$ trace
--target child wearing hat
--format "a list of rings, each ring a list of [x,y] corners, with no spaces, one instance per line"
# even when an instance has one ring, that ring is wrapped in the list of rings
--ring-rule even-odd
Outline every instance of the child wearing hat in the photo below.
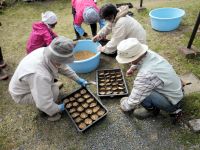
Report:
[[[21,60],[10,82],[9,87],[9,91],[13,99],[16,103],[25,104],[35,104],[37,108],[48,115],[47,118],[50,121],[54,121],[58,120],[62,116],[58,113],[64,110],[64,104],[57,104],[56,102],[58,98],[59,92],[59,87],[54,83],[54,79],[58,77],[58,72],[62,72],[62,74],[70,78],[75,81],[79,84],[83,86],[87,85],[87,81],[79,77],[67,64],[72,63],[74,60],[73,50],[74,46],[73,41],[67,38],[63,37],[56,37],[51,43],[48,47],[43,47],[36,50],[32,52]]]
[[[81,25],[83,22],[91,26],[92,36],[95,36],[97,33],[97,24],[95,23],[99,22],[100,28],[101,30],[105,24],[104,20],[100,19],[99,14],[99,9],[94,1],[95,0],[73,0],[71,1],[72,7],[72,12],[74,20],[73,22],[74,28],[76,34],[76,38],[73,40],[79,40],[82,36],[86,38],[88,37],[88,35],[81,26]]]
[[[32,27],[32,31],[31,32],[26,46],[27,54],[31,53],[32,51],[41,47],[45,47],[49,45],[54,38],[57,37],[56,32],[55,34],[52,30],[55,26],[57,23],[57,17],[55,13],[51,11],[46,11],[48,12],[42,13],[42,21],[37,22],[33,23]]]
[[[182,114],[182,111],[180,107],[180,103],[183,97],[182,84],[180,79],[168,61],[158,54],[149,49],[147,45],[141,43],[135,38],[128,38],[128,39],[121,41],[117,47],[117,53],[116,60],[121,64],[125,64],[129,63],[134,66],[127,71],[128,75],[132,74],[136,68],[138,72],[134,81],[133,88],[129,97],[122,97],[120,104],[122,111],[127,111],[134,110],[134,115],[139,118],[145,118],[153,115],[157,115],[161,109],[162,110],[168,112],[172,118],[174,124]],[[141,105],[142,107],[137,108]]]

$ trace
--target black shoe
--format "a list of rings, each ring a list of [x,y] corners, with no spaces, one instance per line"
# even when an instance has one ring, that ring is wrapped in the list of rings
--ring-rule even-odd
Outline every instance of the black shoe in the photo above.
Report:
[[[77,41],[81,39],[82,38],[75,36],[77,37],[73,38],[73,41]]]
[[[7,80],[8,79],[8,75],[7,74],[4,70],[0,68],[0,80]]]
[[[174,124],[175,126],[175,124],[180,123],[181,119],[183,115],[183,113],[181,109],[179,109],[174,113],[170,114],[170,117],[173,125]]]

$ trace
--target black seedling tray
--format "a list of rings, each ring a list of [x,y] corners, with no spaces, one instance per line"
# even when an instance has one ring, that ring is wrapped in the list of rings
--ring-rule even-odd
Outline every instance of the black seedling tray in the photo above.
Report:
[[[105,97],[110,96],[108,97],[120,96],[127,95],[128,93],[127,85],[126,84],[123,73],[121,69],[106,69],[102,70],[97,70],[96,72],[97,90],[97,95],[100,97]]]
[[[103,39],[98,42],[103,46],[104,46],[111,40],[105,39]]]
[[[128,5],[129,8],[133,8],[133,7],[132,3],[120,3],[116,4],[116,6],[117,8],[121,6]]]
[[[84,131],[100,120],[107,115],[108,111],[106,107],[92,94],[88,88],[82,87],[81,87],[70,94],[63,98],[63,102],[65,103],[65,109],[68,115],[79,132],[83,132]],[[86,119],[92,120],[92,123],[87,125],[85,122]],[[87,126],[83,128],[81,128],[78,126],[82,123],[83,123]],[[84,113],[88,115],[85,119],[81,118],[81,115],[84,114]],[[87,114],[86,111],[88,109],[92,110],[92,114]],[[99,108],[97,112],[93,112],[95,107],[99,107]],[[83,120],[77,123],[76,124],[76,119],[81,119]],[[84,110],[80,112],[80,109],[78,112],[78,108],[79,108],[82,107],[83,109]],[[93,115],[93,118],[96,114],[97,118],[95,120],[91,118]],[[88,107],[85,108],[83,104],[88,104]],[[99,115],[99,111],[104,112],[102,115]],[[88,99],[93,99],[93,101],[89,103]],[[91,106],[92,102],[94,105],[96,102],[96,106],[91,107],[92,105]],[[85,93],[83,93],[84,89],[85,91]],[[78,99],[81,98],[83,99]],[[79,94],[79,98],[78,96]],[[87,98],[86,96],[87,94]],[[89,98],[88,96],[89,94]],[[73,116],[74,114],[75,116]],[[82,92],[82,95],[81,93]],[[70,106],[72,107],[69,107]],[[76,115],[75,114],[76,112]]]

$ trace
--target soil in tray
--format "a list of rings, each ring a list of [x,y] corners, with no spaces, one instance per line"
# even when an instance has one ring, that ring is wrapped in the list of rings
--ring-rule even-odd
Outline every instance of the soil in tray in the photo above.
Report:
[[[102,71],[102,70],[98,72],[98,79],[99,95],[122,95],[127,93],[126,90],[123,80],[121,72],[118,70],[108,70]]]
[[[87,59],[96,55],[96,53],[91,52],[87,50],[83,50],[83,51],[76,52],[74,55],[76,61],[77,60],[78,61]]]
[[[69,113],[76,124],[80,130],[83,130],[93,123],[93,122],[97,120],[106,113],[106,111],[95,99],[87,90],[83,89],[80,90],[74,93],[69,96],[64,100],[66,109]],[[73,99],[76,99],[72,101],[69,100],[73,98]],[[75,103],[79,105],[74,105]],[[81,98],[81,102],[80,100]]]

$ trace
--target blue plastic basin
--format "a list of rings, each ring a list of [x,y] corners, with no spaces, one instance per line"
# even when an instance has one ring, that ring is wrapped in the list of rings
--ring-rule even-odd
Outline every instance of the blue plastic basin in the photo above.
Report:
[[[151,25],[153,29],[160,31],[170,31],[174,30],[179,27],[182,18],[185,14],[185,11],[181,9],[177,8],[157,8],[159,9],[155,9],[151,11],[150,11],[149,15],[151,19]]]
[[[74,51],[74,53],[85,50],[92,51],[90,52],[96,53],[96,55],[92,57],[91,57],[88,59],[77,61],[75,61],[71,64],[68,65],[77,73],[86,73],[90,72],[94,70],[98,67],[100,60],[100,52],[97,51],[97,48],[100,44],[96,42],[95,44],[92,40],[79,40],[76,45],[73,51]]]

